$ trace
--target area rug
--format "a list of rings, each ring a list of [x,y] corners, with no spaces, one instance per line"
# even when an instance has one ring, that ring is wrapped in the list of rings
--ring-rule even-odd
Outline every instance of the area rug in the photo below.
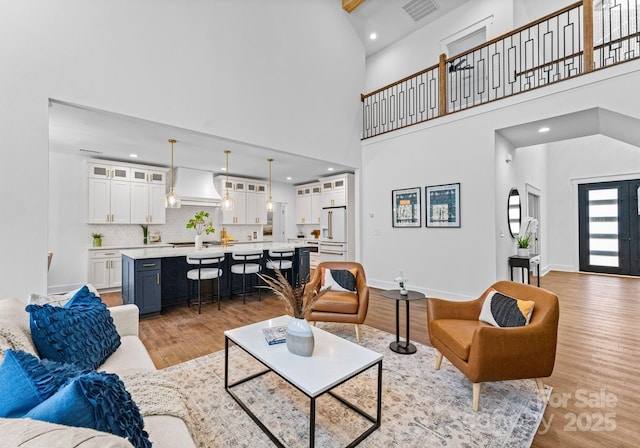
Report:
[[[434,369],[437,352],[433,348],[417,343],[417,353],[413,355],[399,355],[389,350],[388,346],[396,336],[364,325],[362,331],[362,345],[383,355],[383,369],[382,422],[380,427],[361,443],[361,447],[529,447],[540,423],[545,408],[533,380],[497,382],[483,384],[479,412],[472,412],[472,384],[445,359],[440,370]],[[269,439],[224,389],[224,350],[162,370],[162,374],[179,384],[191,401],[191,406],[203,434],[199,438],[201,447],[263,447],[274,446]],[[309,399],[273,373],[268,373],[233,389],[269,429],[288,447],[309,447]],[[372,424],[326,393],[316,401],[316,447],[344,447]],[[377,369],[373,368],[335,389],[336,393],[374,416],[376,407]],[[230,376],[232,381],[263,370],[263,366],[236,346],[230,348]],[[317,324],[320,328],[355,342],[353,325]]]

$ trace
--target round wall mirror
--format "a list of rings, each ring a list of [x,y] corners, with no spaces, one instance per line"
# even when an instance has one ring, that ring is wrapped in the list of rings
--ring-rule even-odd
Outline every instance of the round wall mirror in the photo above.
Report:
[[[521,202],[519,193],[516,188],[511,188],[508,199],[508,220],[509,230],[512,237],[516,239],[516,235],[520,233],[521,219]]]

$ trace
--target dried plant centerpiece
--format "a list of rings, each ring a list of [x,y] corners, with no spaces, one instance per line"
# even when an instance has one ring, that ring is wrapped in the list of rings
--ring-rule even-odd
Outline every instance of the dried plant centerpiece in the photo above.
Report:
[[[318,291],[314,289],[306,289],[306,283],[296,287],[291,286],[280,270],[275,269],[275,277],[268,276],[263,274],[258,274],[260,278],[266,283],[266,288],[274,292],[278,297],[284,301],[287,312],[291,313],[294,317],[286,328],[286,342],[288,350],[292,353],[302,356],[311,356],[314,348],[314,339],[312,330],[305,318],[306,313],[320,297],[326,293],[328,289]]]

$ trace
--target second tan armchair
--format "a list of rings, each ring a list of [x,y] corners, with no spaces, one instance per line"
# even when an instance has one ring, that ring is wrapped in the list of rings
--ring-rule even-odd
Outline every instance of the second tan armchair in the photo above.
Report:
[[[556,295],[544,289],[525,284],[505,281],[500,281],[491,286],[480,298],[466,302],[455,302],[430,298],[427,303],[427,318],[430,341],[439,352],[436,364],[436,370],[440,368],[443,356],[461,371],[473,384],[473,410],[478,411],[481,384],[485,382],[534,378],[544,402],[547,398],[542,379],[551,375],[553,371],[556,354],[559,308],[558,299]],[[492,289],[514,298],[535,302],[530,322],[527,326],[505,328],[495,327],[478,320],[486,294]]]
[[[333,270],[345,270],[356,269],[356,287],[357,293],[338,291],[330,291],[322,296],[306,314],[306,319],[314,324],[318,321],[326,322],[350,323],[355,325],[357,341],[360,342],[360,324],[364,323],[367,314],[369,301],[369,289],[366,282],[366,274],[361,264],[356,262],[321,262],[315,270],[314,275],[306,287],[318,290],[321,286],[323,268]]]

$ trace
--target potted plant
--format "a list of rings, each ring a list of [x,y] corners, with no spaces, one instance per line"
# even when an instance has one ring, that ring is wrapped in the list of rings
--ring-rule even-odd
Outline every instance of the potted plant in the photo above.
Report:
[[[201,210],[195,214],[193,218],[189,219],[186,225],[186,228],[194,229],[196,232],[195,242],[196,246],[196,250],[202,249],[202,233],[204,232],[208,234],[215,232],[212,220],[209,219],[210,214],[207,212]]]
[[[517,245],[517,255],[522,256],[526,256],[530,255],[530,248],[532,236],[536,231],[538,223],[536,219],[530,217],[526,217],[519,233],[516,239]]]
[[[144,224],[140,224],[141,227],[143,231],[143,244],[145,244],[145,246],[148,242],[148,225]]]
[[[306,284],[293,288],[279,269],[275,269],[275,278],[262,274],[257,275],[266,283],[266,288],[272,291],[281,299],[285,302],[285,307],[288,312],[294,315],[286,329],[286,342],[288,350],[292,353],[302,356],[311,356],[314,348],[314,339],[312,330],[305,318],[306,313],[320,297],[327,292],[329,288],[317,291],[312,289],[306,290]]]
[[[102,245],[102,239],[103,235],[99,233],[92,233],[93,241],[93,247],[101,247]]]

